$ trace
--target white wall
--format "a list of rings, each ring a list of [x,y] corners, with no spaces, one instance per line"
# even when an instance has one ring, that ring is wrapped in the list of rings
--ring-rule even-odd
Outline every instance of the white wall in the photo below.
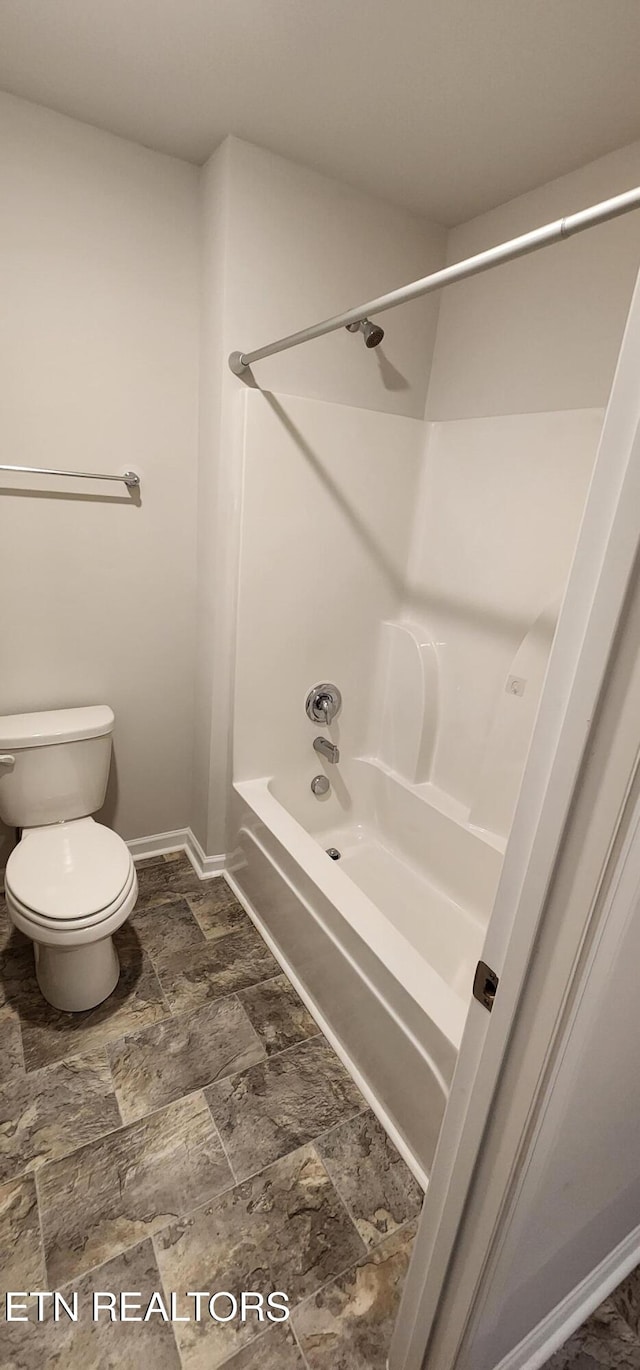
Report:
[[[230,349],[250,350],[429,273],[444,262],[446,230],[387,203],[242,141],[231,138],[229,147],[230,251],[227,296]],[[422,418],[438,316],[438,300],[428,298],[379,318],[387,334],[378,349],[367,350],[362,340],[342,330],[255,364],[255,381],[261,388]]]
[[[0,228],[0,367],[3,375],[0,420],[2,461],[114,473],[133,466],[143,478],[139,506],[121,486],[2,475],[0,498],[0,643],[0,713],[105,701],[114,707],[117,723],[115,759],[105,816],[127,838],[173,829],[189,822],[194,636],[198,274],[197,173],[194,168],[3,94],[0,98],[2,178]]]
[[[205,289],[202,347],[202,395],[206,410],[200,437],[200,562],[203,572],[198,614],[198,672],[193,827],[208,855],[227,849],[227,797],[230,775],[229,721],[232,714],[235,620],[241,487],[241,400],[247,385],[229,373],[225,359],[230,350],[250,349],[439,267],[444,258],[445,231],[410,214],[261,149],[232,138],[225,142],[203,170]],[[255,367],[255,383],[265,389],[379,411],[422,418],[437,318],[438,303],[430,298],[388,317],[383,345],[373,352],[344,331],[285,353]]]
[[[232,492],[226,520],[220,511],[220,505],[228,506],[225,482],[229,464],[222,459],[222,395],[226,384],[224,345],[225,294],[228,251],[227,159],[224,147],[202,170],[199,187],[201,256],[200,372],[197,495],[197,517],[194,531],[197,555],[196,626],[194,649],[195,685],[193,727],[193,769],[190,811],[191,826],[207,851],[214,853],[220,841],[217,831],[210,846],[209,831],[223,822],[227,796],[211,784],[212,755],[227,755],[230,746],[229,703],[225,691],[233,645],[235,598],[235,567],[226,568],[227,519],[233,519]]]
[[[427,418],[447,419],[599,406],[606,404],[640,258],[639,214],[634,213],[446,290],[442,296],[427,407]],[[446,259],[453,262],[540,225],[610,197],[640,183],[640,143],[635,143],[589,164],[450,231]]]

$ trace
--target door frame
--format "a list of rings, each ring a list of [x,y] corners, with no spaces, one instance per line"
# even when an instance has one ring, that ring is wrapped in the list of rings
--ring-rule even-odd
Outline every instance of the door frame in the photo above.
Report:
[[[540,928],[585,762],[592,746],[597,709],[611,686],[615,644],[640,547],[640,288],[637,282],[624,333],[574,557],[561,610],[520,793],[482,956],[501,978],[492,1013],[472,999],[389,1357],[389,1370],[422,1370],[429,1351],[429,1370],[453,1370],[486,1272],[488,1245],[496,1238],[514,1171],[506,1162],[492,1197],[493,1217],[485,1212],[481,1235],[465,1232],[466,1254],[453,1291],[450,1276],[465,1218],[471,1209],[477,1163],[519,1015]],[[622,814],[636,752],[620,755],[617,773],[607,775],[610,831],[603,834],[605,855],[592,877],[594,901]],[[539,1103],[547,1065],[560,1033],[560,1018],[537,1023],[540,1075],[529,1082],[528,1114]],[[516,1166],[527,1124],[515,1118],[509,1142]],[[587,919],[573,930],[572,963],[577,970]],[[564,983],[555,986],[563,1002],[572,989],[565,962]]]

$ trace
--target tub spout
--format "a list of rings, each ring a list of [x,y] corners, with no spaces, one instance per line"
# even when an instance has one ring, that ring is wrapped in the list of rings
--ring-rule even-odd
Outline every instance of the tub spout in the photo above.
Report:
[[[338,763],[340,755],[338,747],[323,737],[315,737],[313,744],[314,749],[328,761],[333,764]]]

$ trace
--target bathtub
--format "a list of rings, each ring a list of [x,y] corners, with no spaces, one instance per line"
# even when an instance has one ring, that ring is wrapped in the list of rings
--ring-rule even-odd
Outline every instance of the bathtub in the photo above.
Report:
[[[430,784],[411,786],[374,759],[348,759],[326,769],[332,790],[320,798],[310,793],[310,778],[300,772],[234,782],[234,820],[237,839],[229,877],[242,901],[422,1184],[427,1183],[470,999],[473,979],[498,881],[504,845],[498,837],[472,828],[464,808]],[[329,847],[341,853],[336,861],[327,854]]]

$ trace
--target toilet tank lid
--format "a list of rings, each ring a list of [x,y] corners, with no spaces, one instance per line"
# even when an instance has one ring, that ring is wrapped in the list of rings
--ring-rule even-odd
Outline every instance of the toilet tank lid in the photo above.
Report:
[[[113,730],[114,716],[112,709],[107,704],[21,714],[0,717],[0,751],[7,751],[34,746],[51,745],[110,734]]]

